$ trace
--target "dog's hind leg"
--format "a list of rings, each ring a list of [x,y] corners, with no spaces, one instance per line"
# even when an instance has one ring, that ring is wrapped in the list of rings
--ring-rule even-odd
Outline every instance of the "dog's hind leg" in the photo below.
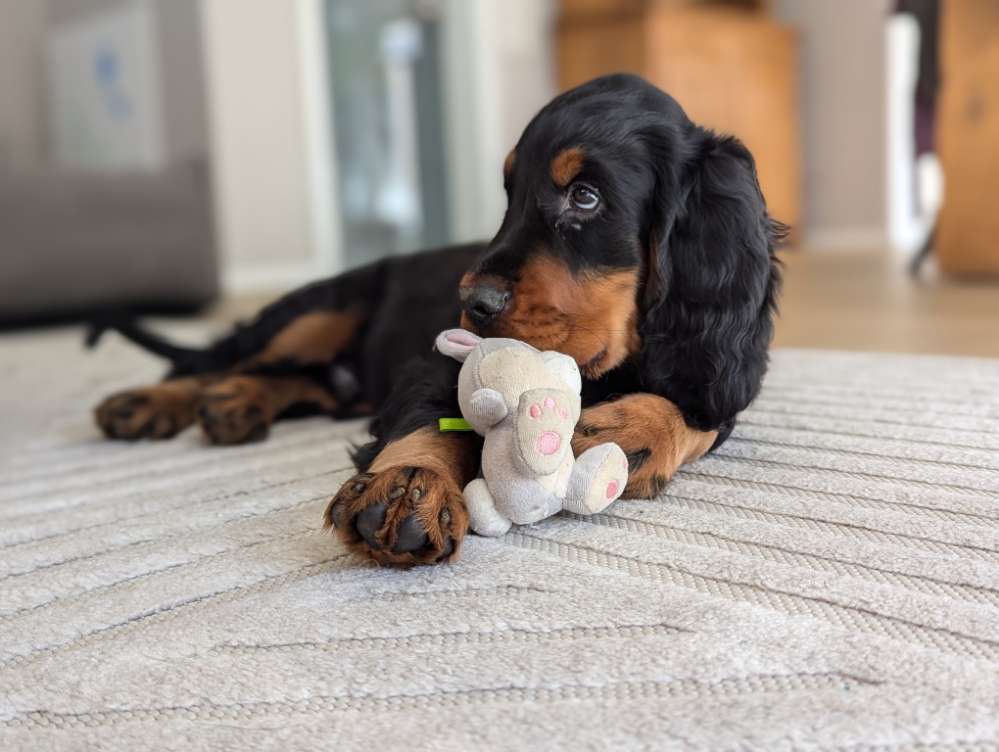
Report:
[[[276,376],[253,374],[221,374],[168,380],[156,385],[118,393],[104,400],[95,411],[98,424],[109,438],[129,440],[170,438],[198,421],[210,443],[224,445],[237,444],[260,440],[266,437],[273,422],[292,411],[300,413],[334,413],[340,406],[332,392],[307,375],[292,374]]]
[[[129,440],[170,438],[191,425],[195,422],[201,392],[215,377],[202,375],[169,380],[156,385],[128,390],[114,394],[102,401],[95,410],[95,418],[98,425],[108,438]]]
[[[327,370],[351,340],[357,329],[356,318],[350,314],[330,311],[308,313],[292,320],[282,329],[278,330],[259,354],[224,371],[168,379],[158,384],[117,393],[101,402],[95,412],[97,423],[107,437],[128,440],[170,438],[198,420],[212,443],[233,444],[265,438],[271,423],[296,405],[312,405],[314,412],[332,412],[337,406],[330,389],[312,376],[314,372]]]
[[[282,415],[293,409],[315,413],[334,413],[339,405],[331,391],[310,378],[302,375],[270,376],[248,374],[227,376],[206,388],[200,396],[197,419],[206,437],[211,443],[223,445],[238,444],[261,440],[267,436],[271,424]]]
[[[338,363],[351,360],[344,352],[357,343],[361,329],[370,313],[371,301],[378,299],[380,272],[373,266],[296,291],[264,309],[253,322],[241,326],[203,350],[177,346],[133,324],[103,322],[88,338],[92,344],[105,329],[112,329],[171,362],[171,369],[163,383],[116,393],[99,404],[94,413],[98,424],[107,437],[128,440],[170,438],[199,419],[203,391],[235,375],[248,378],[213,393],[213,399],[223,394],[234,397],[204,409],[201,423],[214,443],[237,443],[263,437],[270,423],[296,405],[307,404],[321,411],[329,410],[329,398],[337,383],[323,384],[324,377],[335,383]],[[349,364],[338,370],[350,374]]]

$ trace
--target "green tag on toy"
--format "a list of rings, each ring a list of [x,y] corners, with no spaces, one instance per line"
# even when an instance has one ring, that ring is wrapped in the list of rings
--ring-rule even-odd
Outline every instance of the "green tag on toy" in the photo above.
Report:
[[[439,431],[443,432],[454,431],[471,431],[473,430],[469,423],[462,418],[440,418],[438,422],[439,426]]]

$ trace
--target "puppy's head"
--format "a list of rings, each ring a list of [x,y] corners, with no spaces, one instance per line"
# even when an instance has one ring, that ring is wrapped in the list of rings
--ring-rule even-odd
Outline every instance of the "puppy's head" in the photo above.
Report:
[[[673,98],[636,76],[614,75],[597,79],[557,97],[534,118],[505,162],[503,171],[508,203],[502,225],[478,263],[461,279],[462,324],[487,336],[519,338],[541,349],[562,351],[576,360],[586,378],[595,379],[633,356],[647,362],[650,346],[664,363],[645,364],[667,376],[676,373],[670,357],[699,352],[699,358],[679,380],[714,378],[711,368],[737,371],[744,353],[724,352],[726,338],[737,344],[762,315],[767,337],[774,279],[771,260],[776,227],[767,216],[751,156],[737,140],[722,138],[693,124]],[[667,338],[684,346],[672,354],[662,347]]]
[[[643,287],[656,172],[647,147],[636,131],[636,119],[682,117],[682,112],[668,96],[634,76],[615,76],[599,79],[556,98],[533,119],[502,167],[509,206],[501,226],[479,263],[462,279],[460,291],[463,308],[462,325],[488,336],[519,338],[541,349],[562,351],[574,358],[588,378],[597,378],[639,350],[640,291]],[[676,112],[660,112],[664,101]]]

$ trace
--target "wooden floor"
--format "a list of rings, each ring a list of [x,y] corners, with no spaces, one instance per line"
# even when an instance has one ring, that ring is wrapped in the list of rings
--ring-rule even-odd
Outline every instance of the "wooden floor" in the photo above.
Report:
[[[781,346],[872,351],[945,354],[999,357],[999,282],[972,284],[934,278],[930,273],[921,281],[913,280],[887,252],[838,251],[834,252],[797,251],[785,253],[785,283],[775,345]]]

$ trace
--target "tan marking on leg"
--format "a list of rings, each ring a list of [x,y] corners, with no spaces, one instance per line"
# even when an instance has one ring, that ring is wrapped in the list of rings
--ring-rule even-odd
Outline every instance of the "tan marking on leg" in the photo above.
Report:
[[[557,154],[550,164],[550,173],[556,185],[565,189],[581,172],[584,162],[584,151],[579,147],[572,147],[563,150]]]
[[[274,337],[260,354],[251,360],[252,365],[271,363],[287,359],[300,363],[318,363],[331,361],[349,342],[359,326],[359,317],[355,313],[328,311],[304,314],[291,322]]]
[[[637,464],[630,474],[623,498],[652,498],[658,495],[680,466],[698,459],[710,449],[717,437],[717,431],[704,432],[688,427],[679,409],[672,402],[651,394],[632,394],[615,401],[600,404],[584,410],[573,440],[573,448],[577,455],[591,447],[608,442],[616,442]]]
[[[461,487],[474,478],[478,468],[478,442],[460,432],[440,432],[434,427],[425,427],[388,444],[371,464],[369,471],[375,473],[391,467],[413,466],[426,468],[447,478]]]

